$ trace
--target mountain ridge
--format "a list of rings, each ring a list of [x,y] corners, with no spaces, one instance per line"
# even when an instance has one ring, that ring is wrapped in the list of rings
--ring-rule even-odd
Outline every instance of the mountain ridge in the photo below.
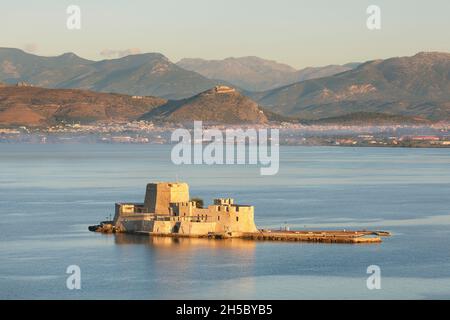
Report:
[[[177,62],[178,65],[188,70],[194,71],[208,78],[226,81],[247,91],[262,91],[279,87],[301,81],[335,74],[352,69],[358,65],[358,63],[350,63],[343,65],[330,65],[319,67],[309,67],[298,70],[288,65],[272,60],[263,59],[255,56],[247,56],[243,57],[230,57],[220,60],[209,60],[197,58],[184,58]]]
[[[328,117],[340,116],[344,114],[362,111],[386,113],[408,116],[414,116],[421,115],[430,120],[450,119],[450,53],[422,52],[410,57],[398,57],[368,61],[351,70],[331,76],[301,82],[262,92],[249,94],[250,97],[268,109],[285,116],[294,116],[310,120]]]
[[[337,117],[358,112],[389,114],[410,117],[419,117],[433,121],[450,120],[450,53],[440,52],[420,52],[412,56],[373,60],[362,63],[350,63],[349,70],[326,76],[297,82],[261,92],[250,92],[237,87],[237,91],[252,99],[268,114],[272,112],[279,118],[309,120]],[[71,52],[52,57],[43,57],[27,53],[19,49],[0,48],[0,83],[18,83],[58,89],[75,88],[100,92],[109,92],[140,96],[159,96],[172,100],[188,99],[221,84],[236,87],[224,81],[212,80],[192,71],[185,70],[172,62],[161,53],[145,53],[126,56],[121,58],[96,61],[84,59]],[[290,66],[252,56],[243,60],[252,62],[255,68],[264,63],[269,67],[262,72],[270,73],[274,68],[284,72],[295,73]],[[242,62],[242,58],[228,58],[229,63]],[[311,72],[318,76],[318,71],[313,68]],[[311,70],[307,68],[302,71],[306,74]]]
[[[176,99],[188,97],[208,89],[218,84],[218,81],[209,79],[192,71],[185,70],[174,64],[161,53],[148,53],[129,55],[121,58],[93,61],[81,58],[73,53],[65,53],[59,56],[45,57],[27,53],[22,50],[13,48],[0,48],[0,81],[12,84],[23,81],[38,86],[53,88],[68,88],[94,90],[101,92],[112,92],[133,95],[149,95]]]

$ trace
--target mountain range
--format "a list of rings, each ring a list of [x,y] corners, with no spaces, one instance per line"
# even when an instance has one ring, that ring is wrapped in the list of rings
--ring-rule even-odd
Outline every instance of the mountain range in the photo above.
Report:
[[[230,85],[245,91],[262,91],[308,79],[326,76],[352,69],[358,64],[336,65],[298,70],[287,65],[255,57],[229,58],[222,60],[183,59],[176,64],[170,62],[168,58],[159,53],[149,53],[129,55],[121,58],[94,61],[82,58],[73,53],[65,53],[59,56],[47,57],[31,54],[15,48],[0,48],[0,81],[12,84],[19,82],[24,82],[43,87],[54,88],[71,88],[84,89],[102,92],[111,92],[132,95],[142,95],[157,96],[170,99],[177,99],[190,97],[220,84]]]
[[[20,49],[0,48],[0,80],[8,84],[27,83],[39,87],[59,89],[75,88],[84,90],[79,92],[72,90],[71,100],[52,100],[54,95],[66,96],[70,91],[46,91],[42,88],[28,89],[17,87],[3,86],[0,96],[0,119],[11,119],[15,111],[20,119],[18,110],[30,112],[27,107],[38,113],[29,118],[38,123],[42,113],[54,114],[52,121],[56,120],[63,111],[55,112],[55,105],[65,106],[69,103],[84,105],[87,119],[106,119],[115,112],[107,104],[117,102],[123,112],[131,113],[122,115],[122,119],[146,117],[161,120],[178,120],[202,117],[209,121],[243,122],[254,121],[260,123],[272,119],[298,119],[304,121],[323,119],[359,119],[376,115],[379,120],[385,115],[402,116],[391,119],[426,119],[431,121],[450,120],[450,53],[422,52],[410,57],[399,57],[338,66],[297,70],[289,66],[255,57],[229,58],[219,61],[209,61],[197,59],[183,59],[175,65],[160,53],[150,53],[131,55],[117,59],[94,61],[81,58],[71,52],[55,57],[43,57],[26,53]],[[210,96],[207,92],[219,85],[235,86],[234,94]],[[277,81],[296,82],[263,91],[249,91],[245,88],[261,88],[276,85]],[[42,102],[27,95],[33,90],[42,90]],[[95,92],[116,93],[116,95],[95,96]],[[287,74],[296,75],[294,79],[289,80]],[[20,90],[24,90],[24,97],[19,97]],[[66,119],[72,119],[70,111]],[[44,115],[45,123],[50,118]],[[96,102],[104,107],[96,107]],[[13,109],[13,105],[20,109]]]
[[[295,69],[291,66],[253,56],[248,57],[234,58],[232,57],[221,60],[189,59],[185,58],[176,63],[184,69],[194,71],[208,78],[225,81],[235,86],[247,91],[263,91],[306,80],[318,78],[332,75],[352,69],[358,66],[358,63],[351,63],[343,65],[330,65],[322,67],[310,67],[299,70]]]
[[[109,92],[136,95],[156,96],[176,99],[188,97],[206,90],[218,84],[218,81],[209,79],[195,72],[186,70],[169,61],[165,56],[159,53],[150,53],[131,55],[122,58],[97,61],[93,61],[81,58],[73,53],[67,53],[54,57],[44,57],[30,54],[18,49],[6,48],[0,48],[0,81],[12,84],[23,81],[36,86],[52,88],[73,88],[90,90],[102,92]]]
[[[248,95],[263,106],[272,111],[287,116],[292,116],[304,119],[318,119],[328,117],[335,117],[358,112],[364,112],[383,113],[406,116],[418,116],[431,120],[450,120],[450,53],[424,52],[410,57],[397,57],[384,60],[369,61],[360,65],[356,68],[339,74],[318,79],[308,80],[263,92]]]

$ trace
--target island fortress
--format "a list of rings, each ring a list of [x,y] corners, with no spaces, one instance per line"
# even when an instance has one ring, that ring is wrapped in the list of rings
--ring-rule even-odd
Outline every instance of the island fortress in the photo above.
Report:
[[[115,215],[113,221],[103,221],[100,225],[90,226],[88,230],[109,233],[119,232],[145,234],[155,236],[202,237],[225,238],[236,237],[257,240],[282,240],[355,243],[364,242],[381,242],[379,235],[388,235],[383,232],[361,231],[286,231],[258,230],[254,221],[254,206],[235,204],[233,198],[215,198],[213,204],[203,208],[202,201],[190,199],[188,183],[178,182],[160,182],[147,184],[145,198],[143,203],[115,203]],[[365,237],[369,235],[375,235],[375,237]]]
[[[151,183],[147,185],[144,203],[116,203],[113,224],[115,231],[124,232],[146,232],[152,234],[177,234],[181,236],[200,236],[215,235],[238,236],[245,232],[257,232],[254,220],[254,206],[234,204],[233,199],[215,199],[214,204],[203,208],[198,206],[198,202],[190,200],[188,184],[179,182],[173,183]]]

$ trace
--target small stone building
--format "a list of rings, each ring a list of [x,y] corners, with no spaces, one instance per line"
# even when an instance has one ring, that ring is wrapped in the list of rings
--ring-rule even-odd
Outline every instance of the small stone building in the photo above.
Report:
[[[236,91],[234,88],[222,85],[219,85],[214,87],[214,92],[217,93],[232,93]]]

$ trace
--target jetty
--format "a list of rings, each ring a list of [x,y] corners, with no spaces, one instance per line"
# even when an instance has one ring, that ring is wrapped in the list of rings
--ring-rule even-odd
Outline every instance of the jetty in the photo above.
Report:
[[[287,231],[270,230],[266,231],[261,231],[254,233],[246,233],[241,236],[245,239],[256,240],[279,241],[298,241],[309,242],[332,243],[351,243],[355,244],[370,243],[378,243],[382,242],[381,237],[390,236],[390,233],[385,231],[380,232],[378,231],[357,231],[335,230],[321,230],[309,231],[297,230]]]

